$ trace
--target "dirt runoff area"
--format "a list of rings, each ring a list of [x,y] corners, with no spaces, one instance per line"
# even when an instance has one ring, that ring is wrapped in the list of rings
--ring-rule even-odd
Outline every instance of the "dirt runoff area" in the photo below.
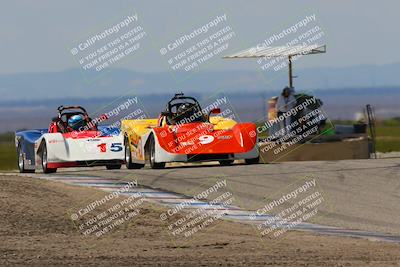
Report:
[[[115,265],[144,266],[312,266],[400,266],[400,245],[359,239],[316,235],[302,232],[291,232],[276,240],[261,238],[250,225],[221,221],[195,234],[190,238],[172,238],[165,224],[159,217],[165,208],[144,202],[139,214],[113,230],[99,237],[83,235],[72,221],[68,212],[73,207],[81,205],[93,196],[106,195],[106,193],[95,189],[71,186],[56,182],[22,177],[0,176],[0,266],[29,265],[43,266],[50,265],[64,265],[105,266]]]

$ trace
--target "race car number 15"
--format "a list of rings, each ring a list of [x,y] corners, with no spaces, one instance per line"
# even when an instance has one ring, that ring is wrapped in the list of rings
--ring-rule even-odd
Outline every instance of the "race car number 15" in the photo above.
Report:
[[[122,148],[122,143],[112,143],[110,149],[113,152],[117,152],[122,151],[123,147]],[[98,146],[100,150],[100,152],[106,152],[107,148],[106,150],[106,144],[104,143],[100,144]]]

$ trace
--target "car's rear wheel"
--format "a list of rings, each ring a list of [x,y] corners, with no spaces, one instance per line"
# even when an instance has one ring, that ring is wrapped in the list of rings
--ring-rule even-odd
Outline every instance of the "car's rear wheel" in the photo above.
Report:
[[[126,139],[125,142],[125,164],[127,169],[139,169],[144,167],[144,164],[133,163],[132,160],[131,156],[131,152],[130,145],[128,139]]]
[[[18,156],[18,164],[19,172],[22,173],[32,173],[35,171],[33,170],[29,170],[25,169],[24,154],[22,149],[21,144],[18,144],[17,152]]]
[[[47,149],[47,148],[45,141],[42,145],[41,153],[42,165],[42,169],[44,173],[53,173],[57,171],[57,168],[48,168],[48,164]]]
[[[106,165],[106,169],[109,170],[121,169],[121,164],[115,164],[111,165]]]
[[[221,166],[229,166],[233,164],[234,160],[220,160],[219,162]]]
[[[245,159],[245,163],[248,164],[255,164],[259,163],[259,157],[255,158],[253,158]]]
[[[153,169],[161,169],[165,168],[165,162],[155,162],[155,140],[153,135],[151,135],[149,141],[149,157],[150,167]]]

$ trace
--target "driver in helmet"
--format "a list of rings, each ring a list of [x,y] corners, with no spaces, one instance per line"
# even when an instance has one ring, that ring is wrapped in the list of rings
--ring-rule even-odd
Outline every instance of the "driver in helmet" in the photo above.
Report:
[[[193,121],[187,121],[184,119],[188,118],[188,119],[194,114],[194,110],[192,105],[185,103],[184,103],[178,107],[177,111],[176,122],[181,123],[188,123]],[[181,121],[184,120],[186,121]]]
[[[77,131],[82,129],[82,127],[84,127],[86,123],[86,121],[83,115],[77,114],[79,115],[74,115],[69,118],[68,121],[68,129],[72,130],[73,131]]]
[[[177,108],[177,113],[178,115],[182,115],[187,112],[190,108],[188,104],[184,103],[185,104],[180,105],[178,109]]]

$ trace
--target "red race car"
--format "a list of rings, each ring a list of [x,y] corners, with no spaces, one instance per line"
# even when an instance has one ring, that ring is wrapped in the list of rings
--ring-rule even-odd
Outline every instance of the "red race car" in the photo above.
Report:
[[[220,107],[209,110],[203,110],[195,98],[181,94],[177,94],[168,102],[166,110],[160,114],[159,119],[129,120],[122,120],[121,129],[124,135],[125,155],[126,168],[142,168],[148,160],[152,168],[164,168],[167,162],[219,161],[221,165],[231,165],[235,159],[244,159],[247,164],[258,163],[259,159],[256,125],[252,123],[238,123],[232,119],[219,116],[213,116],[221,113]]]

